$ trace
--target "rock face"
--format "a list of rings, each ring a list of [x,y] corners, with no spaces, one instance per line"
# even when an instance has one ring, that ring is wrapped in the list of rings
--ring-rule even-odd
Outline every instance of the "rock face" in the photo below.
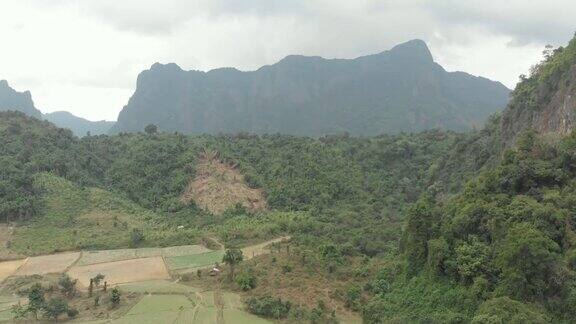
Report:
[[[31,116],[38,118],[41,118],[42,114],[39,110],[35,108],[34,104],[31,97],[31,93],[28,91],[22,92],[18,92],[11,88],[6,80],[0,80],[0,111],[6,111],[10,110],[19,111]]]
[[[242,72],[232,68],[217,69],[208,72],[184,71],[175,64],[156,64],[139,75],[135,93],[121,112],[112,133],[142,131],[147,124],[156,124],[162,130],[197,134],[202,133],[234,133],[238,132],[267,133],[280,133],[313,136],[346,132],[356,135],[370,135],[437,128],[463,130],[482,125],[488,116],[503,109],[508,102],[509,90],[500,83],[460,72],[448,72],[434,62],[431,53],[423,41],[413,40],[381,53],[352,59],[324,59],[319,57],[289,56],[277,63],[251,72]]]
[[[54,112],[45,114],[44,117],[47,120],[51,122],[59,127],[66,128],[70,129],[75,135],[80,137],[85,136],[88,132],[92,135],[96,135],[107,134],[108,132],[115,123],[110,121],[91,121],[75,116],[69,112],[63,111]]]
[[[569,134],[576,128],[576,38],[571,41],[567,47],[559,49],[537,66],[529,77],[523,79],[517,86],[513,93],[511,102],[503,113],[501,124],[503,141],[508,145],[513,144],[518,134],[527,129],[533,129],[542,135],[563,136]]]

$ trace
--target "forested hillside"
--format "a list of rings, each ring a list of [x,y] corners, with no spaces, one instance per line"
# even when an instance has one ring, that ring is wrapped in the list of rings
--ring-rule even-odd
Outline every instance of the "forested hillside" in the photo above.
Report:
[[[384,135],[372,138],[361,138],[346,136],[327,136],[316,139],[283,135],[263,135],[189,136],[156,132],[156,127],[147,127],[145,132],[112,136],[87,136],[80,139],[68,131],[17,112],[0,112],[0,147],[3,166],[0,170],[0,218],[16,226],[8,245],[13,254],[30,255],[67,250],[140,246],[164,246],[197,243],[207,236],[216,236],[227,244],[245,244],[288,234],[292,236],[292,249],[306,254],[305,262],[292,264],[295,272],[281,274],[283,279],[305,285],[310,283],[294,277],[303,270],[318,280],[329,278],[339,285],[312,287],[320,291],[340,291],[340,298],[328,293],[325,303],[344,306],[346,290],[358,288],[346,273],[361,271],[361,282],[368,282],[375,274],[382,260],[397,257],[403,214],[407,207],[425,193],[440,198],[457,191],[465,180],[481,168],[494,163],[491,157],[498,119],[494,119],[484,131],[467,134],[433,131],[416,134]],[[190,201],[185,205],[180,198],[191,180],[195,177],[199,159],[206,151],[217,152],[222,163],[235,166],[250,187],[261,190],[266,200],[267,211],[251,212],[239,206],[232,206],[222,214],[214,215]],[[263,282],[258,291],[281,295],[288,291],[275,289]],[[142,233],[143,240],[134,241],[132,233]],[[355,300],[353,311],[360,311]]]
[[[533,68],[531,75],[523,78],[515,91],[510,105],[504,113],[501,142],[508,147],[497,164],[487,168],[468,182],[461,192],[449,199],[438,200],[425,193],[406,213],[404,232],[400,245],[402,257],[383,268],[369,287],[375,297],[364,310],[365,321],[377,323],[388,320],[409,321],[496,323],[574,323],[575,279],[574,246],[576,237],[573,229],[576,221],[574,206],[576,172],[575,164],[576,136],[570,132],[574,125],[570,116],[576,107],[570,99],[575,95],[571,75],[576,63],[574,38],[567,47],[547,52],[545,60]],[[556,104],[559,97],[566,99],[561,107]],[[554,124],[555,118],[561,118],[562,124]]]

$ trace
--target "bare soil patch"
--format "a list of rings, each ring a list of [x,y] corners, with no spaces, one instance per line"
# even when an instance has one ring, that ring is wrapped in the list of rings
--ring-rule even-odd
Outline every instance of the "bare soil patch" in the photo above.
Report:
[[[51,273],[60,273],[65,272],[67,268],[68,268],[77,261],[81,254],[80,252],[76,252],[72,253],[65,253],[41,256],[33,257],[28,258],[24,264],[15,272],[15,275],[22,276],[32,275],[37,274],[41,275]]]
[[[94,277],[98,274],[103,274],[108,285],[114,285],[124,283],[153,280],[170,278],[169,274],[162,257],[145,258],[126,260],[89,265],[72,267],[68,272],[69,276],[78,279],[79,283],[85,287],[88,287],[90,279]]]
[[[247,184],[244,177],[235,166],[224,163],[219,159],[217,152],[205,151],[201,155],[197,166],[196,177],[190,183],[181,197],[181,201],[187,204],[193,200],[198,206],[207,210],[216,215],[223,213],[227,209],[233,207],[237,204],[240,204],[252,211],[266,210],[266,201],[262,191],[263,190],[250,188]]]
[[[0,282],[2,281],[13,274],[24,264],[26,260],[25,259],[21,259],[21,260],[8,261],[0,263]]]

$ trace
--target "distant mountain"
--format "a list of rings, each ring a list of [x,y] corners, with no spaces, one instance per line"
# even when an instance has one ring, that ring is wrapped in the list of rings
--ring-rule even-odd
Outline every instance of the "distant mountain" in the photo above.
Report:
[[[11,88],[6,80],[0,80],[0,111],[6,111],[10,110],[19,111],[36,118],[41,119],[45,119],[62,128],[67,128],[73,131],[74,134],[80,137],[86,135],[88,131],[93,135],[107,134],[115,122],[105,121],[100,121],[94,122],[75,116],[69,112],[61,111],[51,113],[43,114],[34,105],[29,91],[22,92],[18,92]]]
[[[92,135],[96,135],[107,134],[108,132],[115,123],[111,121],[90,121],[76,116],[68,112],[64,111],[58,111],[56,112],[48,113],[44,115],[45,119],[60,127],[65,128],[72,130],[75,135],[80,136],[85,136],[88,132]]]
[[[28,91],[22,92],[18,92],[11,88],[6,80],[0,80],[0,111],[5,111],[12,110],[19,111],[31,116],[38,118],[42,118],[42,113],[37,109],[35,107],[31,97],[31,93]]]
[[[183,70],[175,64],[156,64],[139,75],[135,93],[121,112],[112,133],[142,131],[147,124],[156,124],[162,130],[189,133],[233,133],[243,131],[257,133],[280,133],[311,136],[347,132],[356,135],[373,135],[383,133],[413,132],[434,128],[465,130],[482,125],[488,116],[503,109],[508,102],[509,90],[500,83],[461,72],[448,72],[435,62],[426,44],[420,40],[411,40],[382,53],[351,59],[325,59],[320,57],[290,56],[273,65],[262,67],[256,71],[244,72],[231,68],[218,69],[207,72]]]

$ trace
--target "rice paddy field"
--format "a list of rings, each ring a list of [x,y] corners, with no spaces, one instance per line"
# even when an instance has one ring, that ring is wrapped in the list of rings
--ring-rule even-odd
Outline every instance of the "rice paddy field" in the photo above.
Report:
[[[198,244],[165,248],[148,248],[74,252],[32,257],[20,260],[0,262],[0,281],[18,280],[24,276],[66,273],[72,278],[78,279],[78,288],[87,289],[91,278],[102,273],[109,286],[117,286],[125,296],[132,296],[132,303],[125,304],[126,309],[115,313],[111,318],[92,321],[90,317],[72,321],[76,323],[205,323],[262,324],[271,322],[246,312],[240,295],[218,290],[208,290],[183,284],[172,280],[171,274],[195,271],[197,269],[210,267],[222,261],[224,250],[210,250]],[[0,322],[8,322],[12,320],[11,306],[19,302],[26,302],[25,298],[0,295]],[[247,259],[260,254],[269,252],[266,247],[270,242],[243,249]]]
[[[77,263],[77,265],[89,265],[93,264],[118,261],[132,259],[154,257],[171,257],[186,256],[205,253],[210,251],[212,251],[200,245],[186,245],[184,246],[178,246],[162,248],[148,248],[126,249],[92,251],[84,251],[81,257]]]
[[[178,323],[211,324],[215,323],[242,324],[254,323],[259,324],[266,324],[271,322],[248,313],[243,308],[243,304],[239,295],[234,293],[219,292],[219,304],[215,303],[215,291],[201,289],[176,282],[165,280],[155,280],[150,281],[118,285],[119,289],[124,293],[143,293],[143,298],[123,316],[111,323]]]
[[[186,255],[170,257],[165,258],[168,268],[173,271],[176,270],[190,270],[200,268],[208,267],[217,263],[221,262],[224,254],[224,250],[217,250],[204,253],[191,255]]]

